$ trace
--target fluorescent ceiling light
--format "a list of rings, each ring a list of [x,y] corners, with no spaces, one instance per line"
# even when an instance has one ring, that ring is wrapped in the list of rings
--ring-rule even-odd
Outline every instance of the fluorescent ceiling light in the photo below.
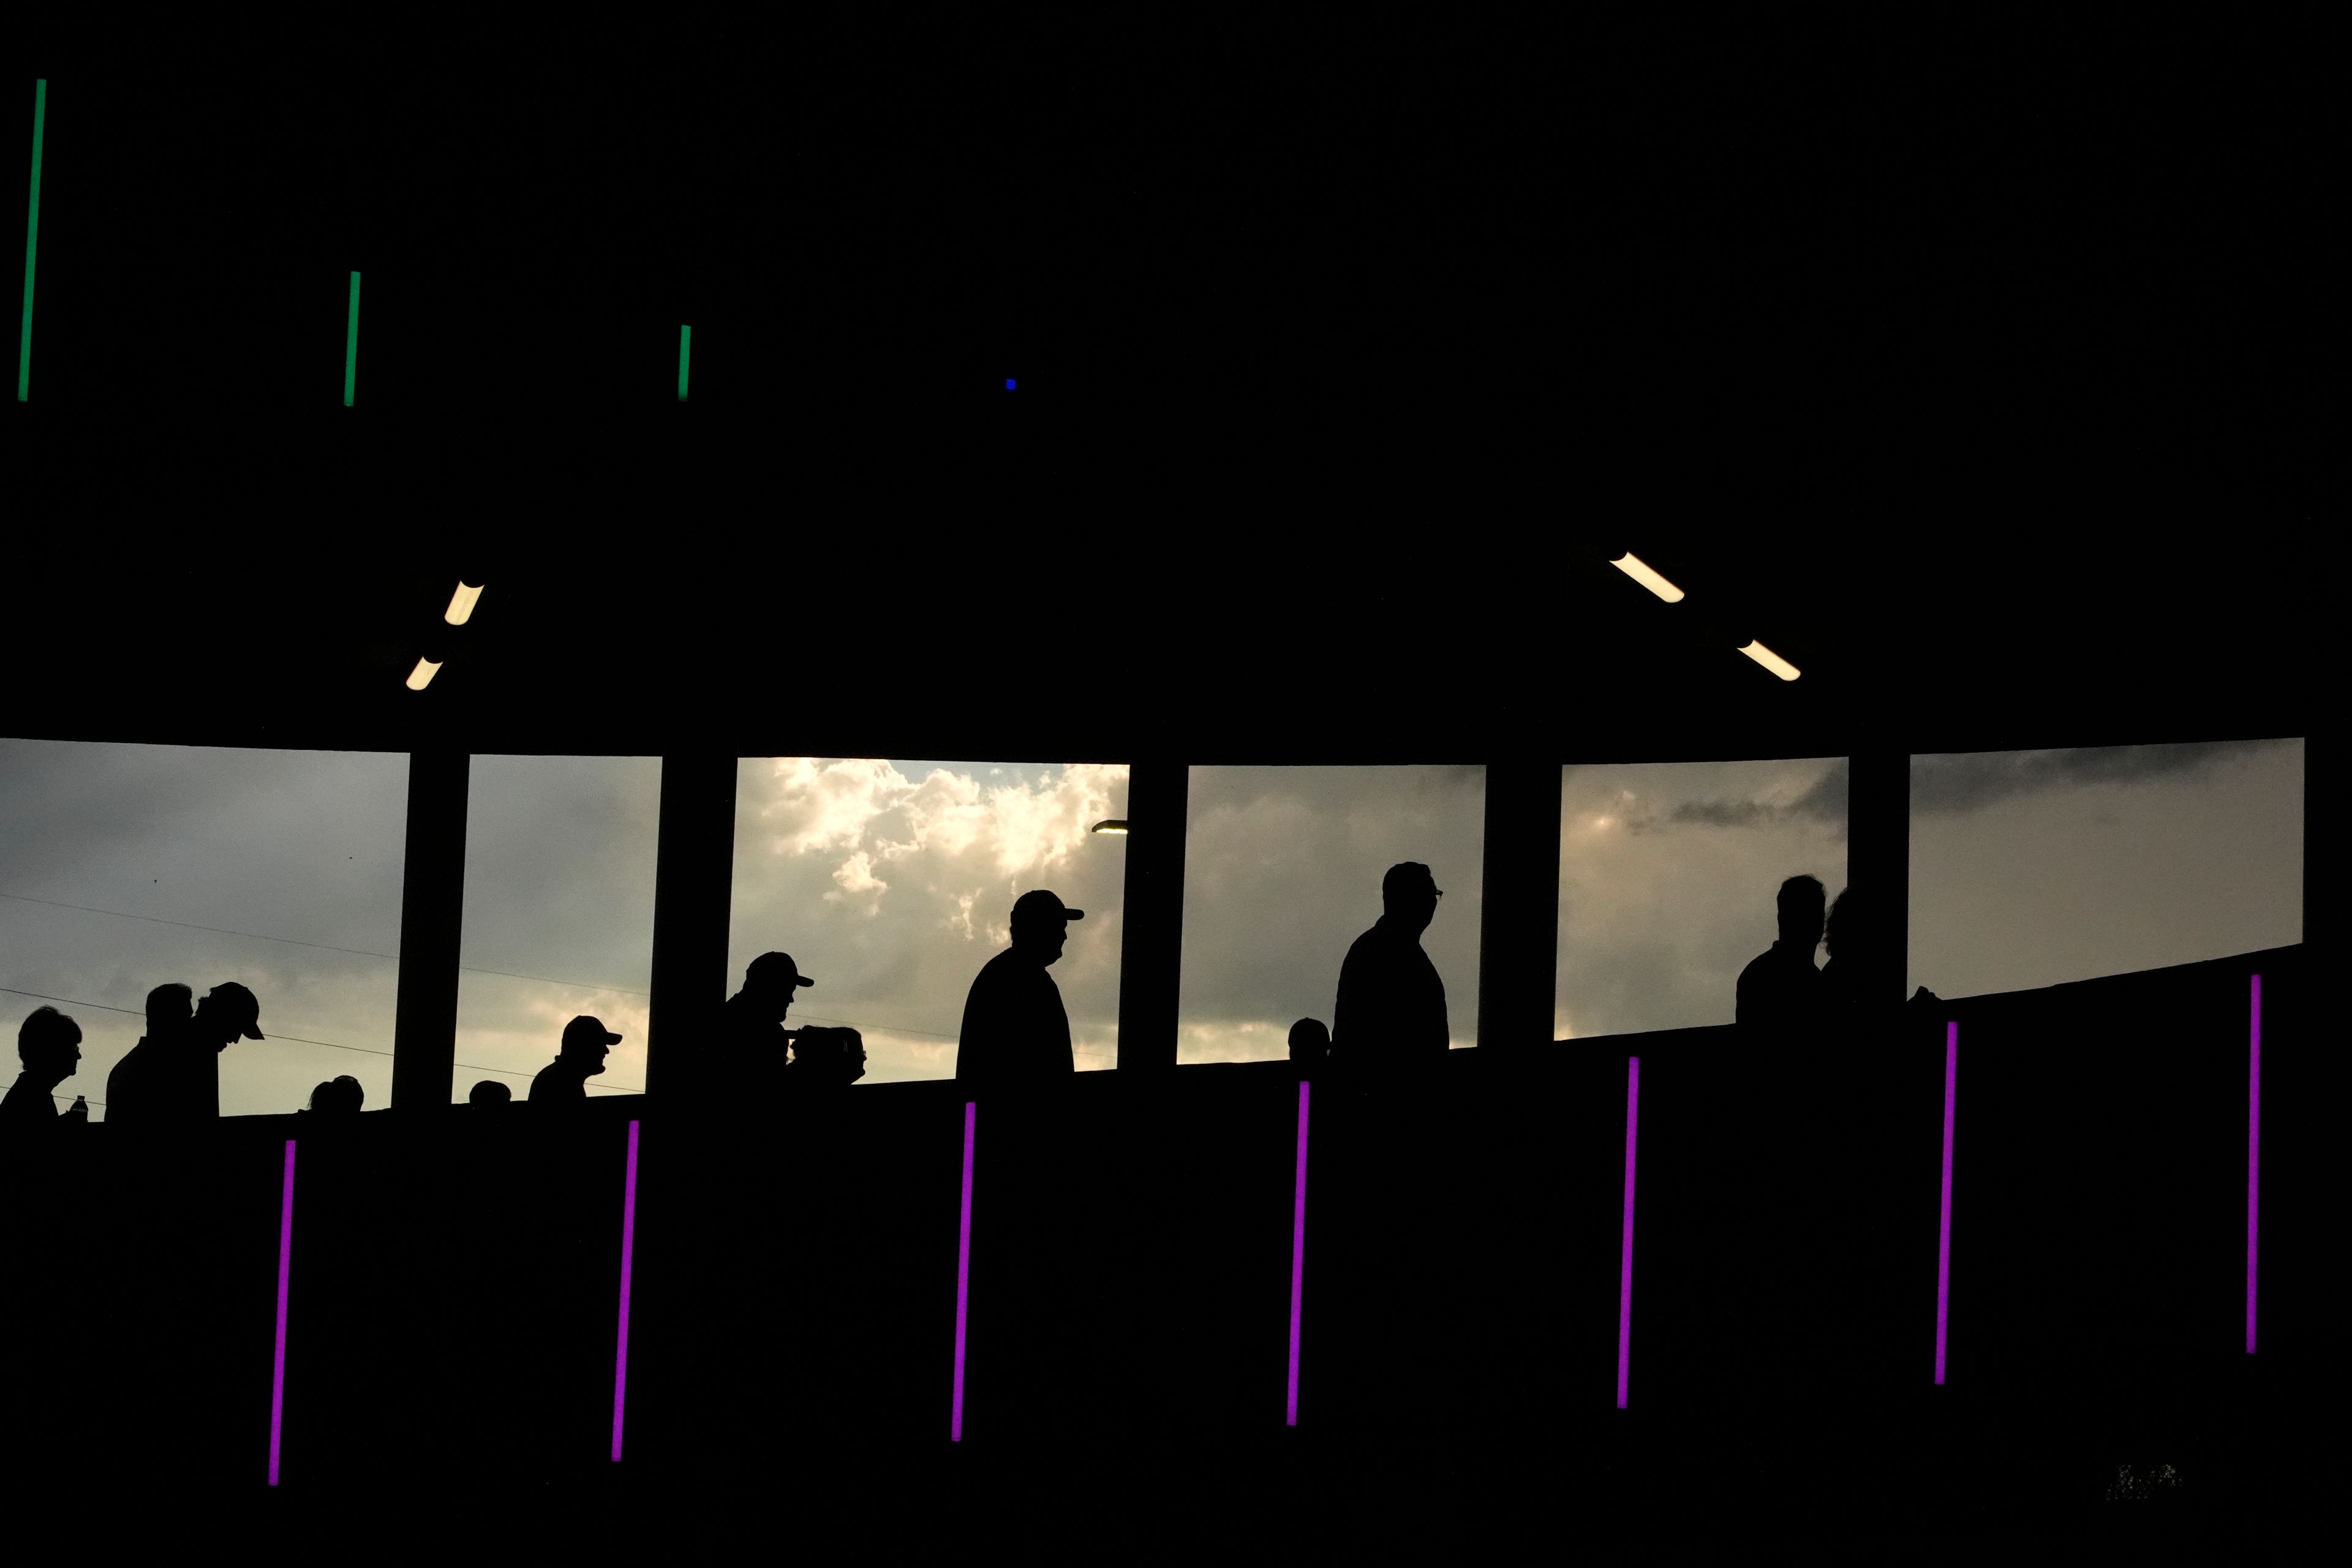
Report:
[[[441,666],[421,658],[404,684],[411,689],[423,690]]]
[[[1611,563],[1667,603],[1676,603],[1685,597],[1684,592],[1629,552],[1625,556]]]
[[[1792,681],[1799,678],[1801,671],[1756,640],[1738,650],[1784,680]]]
[[[461,581],[444,616],[447,623],[454,626],[462,626],[467,621],[483,590],[481,586],[469,586]]]
[[[1128,835],[1129,831],[1128,824],[1124,819],[1107,819],[1096,824],[1089,829],[1090,833],[1122,836]]]

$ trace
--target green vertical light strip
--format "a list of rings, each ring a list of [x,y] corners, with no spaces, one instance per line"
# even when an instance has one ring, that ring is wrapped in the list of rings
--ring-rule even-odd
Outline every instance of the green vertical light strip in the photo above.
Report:
[[[681,325],[681,331],[677,396],[680,402],[688,401],[688,364],[690,350],[690,325]]]
[[[30,336],[34,300],[38,206],[47,79],[37,79],[35,121],[34,125],[30,195],[17,390],[18,401],[28,401]]]
[[[355,270],[351,273],[351,286],[347,338],[346,366],[342,404],[347,407],[354,405],[356,346],[360,303],[361,273]]]

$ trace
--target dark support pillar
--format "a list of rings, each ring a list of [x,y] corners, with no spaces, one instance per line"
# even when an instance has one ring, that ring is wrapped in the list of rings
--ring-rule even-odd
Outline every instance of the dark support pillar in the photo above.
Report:
[[[649,1094],[672,1073],[681,1077],[714,1026],[730,988],[728,972],[738,759],[698,754],[664,756],[660,798],[646,1088]]]
[[[1870,923],[1841,941],[1840,971],[1850,962],[1859,969],[1860,994],[1875,1004],[1897,1004],[1906,996],[1909,851],[1910,754],[1906,752],[1867,752],[1849,757],[1847,884],[1864,889],[1871,900]],[[1851,959],[1842,950],[1853,948]]]
[[[1126,819],[1130,830],[1127,838],[1117,1066],[1123,1070],[1170,1068],[1176,1063],[1185,846],[1189,803],[1189,767],[1181,763],[1136,763],[1131,766]]]
[[[397,973],[392,1103],[395,1108],[447,1106],[453,1100],[454,1035],[457,1006],[470,756],[464,752],[424,751],[410,754],[399,965]]]
[[[1553,1039],[1556,995],[1562,771],[1556,759],[1490,763],[1486,768],[1476,1044],[1481,1047],[1542,1045]]]

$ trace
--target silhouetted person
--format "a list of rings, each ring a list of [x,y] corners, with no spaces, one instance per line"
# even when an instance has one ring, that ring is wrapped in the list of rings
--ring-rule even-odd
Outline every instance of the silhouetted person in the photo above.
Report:
[[[166,1118],[181,1124],[201,1124],[219,1117],[219,1053],[238,1037],[259,1041],[265,1038],[257,1026],[257,999],[247,986],[229,981],[215,986],[199,1002],[186,1029],[187,1050],[182,1054],[183,1068],[165,1079],[176,1097],[166,1104]]]
[[[793,1035],[792,1081],[798,1085],[850,1085],[864,1076],[866,1055],[860,1034],[855,1028],[812,1026],[804,1026]]]
[[[510,1087],[499,1080],[480,1080],[469,1089],[468,1103],[477,1106],[503,1106],[511,1103],[512,1096]]]
[[[345,1075],[317,1086],[312,1092],[307,1108],[309,1111],[340,1119],[358,1115],[363,1107],[364,1098],[363,1088],[356,1078]]]
[[[1822,992],[1832,1016],[1842,1023],[1853,1025],[1868,1003],[1861,993],[1853,956],[1873,920],[1873,910],[1867,895],[1861,900],[1853,900],[1853,889],[1849,886],[1830,904],[1824,925],[1823,946],[1829,957],[1820,971]],[[1922,984],[1910,998],[1911,1005],[1933,1006],[1941,999]]]
[[[1443,895],[1425,863],[1405,862],[1391,867],[1382,879],[1383,916],[1352,944],[1342,965],[1331,1033],[1331,1061],[1347,1068],[1427,1063],[1444,1058],[1451,1048],[1444,983],[1420,942]]]
[[[119,1125],[149,1125],[161,1117],[160,1108],[171,1098],[162,1080],[185,1061],[185,1042],[184,1036],[194,1016],[193,992],[188,985],[173,983],[154,987],[145,999],[146,1034],[113,1066],[106,1083],[107,1121]]]
[[[45,1128],[68,1120],[87,1122],[87,1100],[77,1095],[71,1111],[60,1113],[53,1095],[60,1082],[76,1073],[80,1057],[81,1030],[76,1021],[46,1005],[31,1013],[20,1026],[18,1048],[23,1069],[0,1103],[0,1131],[28,1127]]]
[[[723,1005],[719,1027],[721,1073],[735,1104],[746,1110],[772,1099],[782,1088],[792,1038],[782,1023],[799,989],[815,983],[800,973],[791,954],[772,951],[759,956],[747,967],[743,988]]]
[[[531,1102],[585,1101],[584,1079],[603,1074],[610,1045],[618,1043],[622,1037],[606,1029],[600,1019],[588,1016],[576,1016],[565,1026],[559,1058],[534,1076],[529,1098]]]
[[[958,1081],[1001,1086],[1050,1081],[1074,1074],[1075,1061],[1068,1020],[1057,986],[1045,971],[1063,952],[1067,922],[1084,918],[1084,910],[1066,908],[1054,892],[1035,889],[1017,900],[1011,913],[1012,944],[983,965],[970,990],[960,1032],[956,1075]]]
[[[1292,1026],[1288,1037],[1289,1059],[1303,1068],[1319,1066],[1328,1061],[1330,1049],[1330,1037],[1320,1020],[1309,1017],[1300,1019]]]
[[[1827,996],[1812,956],[1822,939],[1824,924],[1824,889],[1818,879],[1801,874],[1784,880],[1777,896],[1779,938],[1771,948],[1750,962],[1738,978],[1735,1020],[1743,1027],[1803,1035],[1822,1024]]]

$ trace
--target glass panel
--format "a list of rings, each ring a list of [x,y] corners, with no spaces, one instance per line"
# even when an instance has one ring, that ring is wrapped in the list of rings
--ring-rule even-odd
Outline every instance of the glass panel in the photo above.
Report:
[[[1717,763],[1572,765],[1563,770],[1555,1037],[1562,1039],[1734,1023],[1739,973],[1777,941],[1776,895],[1784,879],[1813,875],[1832,900],[1846,884],[1846,763],[1843,757]]]
[[[1332,1026],[1339,973],[1352,943],[1382,917],[1382,879],[1391,865],[1412,860],[1427,866],[1444,896],[1421,941],[1444,987],[1448,1033],[1457,1049],[1475,1043],[1485,791],[1483,766],[1370,767],[1201,766],[1191,768],[1178,1058],[1179,1064],[1285,1058],[1292,1025],[1305,1017]]]
[[[1124,816],[1129,770],[1125,764],[985,763],[835,758],[747,758],[740,761],[728,989],[740,990],[749,963],[766,951],[785,952],[814,985],[802,991],[785,1023],[855,1026],[866,1045],[866,1083],[952,1078],[965,1000],[980,967],[1009,943],[1011,905],[1024,891],[1048,889],[1086,917],[1070,926],[1065,952],[1050,972],[1069,1017],[1076,1068],[1084,1072],[1115,1066],[1126,840],[1088,831],[1095,823]]]
[[[601,1074],[585,1080],[590,1093],[642,1092],[645,1068],[661,773],[659,757],[473,756],[470,764],[465,888],[453,1100],[465,1101],[473,1085],[486,1079],[505,1083],[518,1101],[527,1098],[534,1076],[556,1058],[566,1025],[575,1016],[593,1016],[618,1036]]]
[[[86,1095],[93,1120],[104,1120],[108,1075],[144,1034],[146,994],[162,984],[187,984],[199,1001],[217,984],[234,981],[254,993],[263,1040],[236,1039],[217,1056],[220,1114],[281,1114],[303,1108],[315,1086],[341,1075],[358,1079],[369,1110],[389,1104],[405,826],[407,757],[402,753],[308,752],[0,740],[0,1017],[13,1039],[26,1015],[53,1005],[80,1026],[80,1061],[54,1091],[60,1107]]]
[[[2277,741],[1918,755],[1912,762],[1908,981],[1948,997],[2036,987],[2294,944],[2302,941],[2304,742]]]

